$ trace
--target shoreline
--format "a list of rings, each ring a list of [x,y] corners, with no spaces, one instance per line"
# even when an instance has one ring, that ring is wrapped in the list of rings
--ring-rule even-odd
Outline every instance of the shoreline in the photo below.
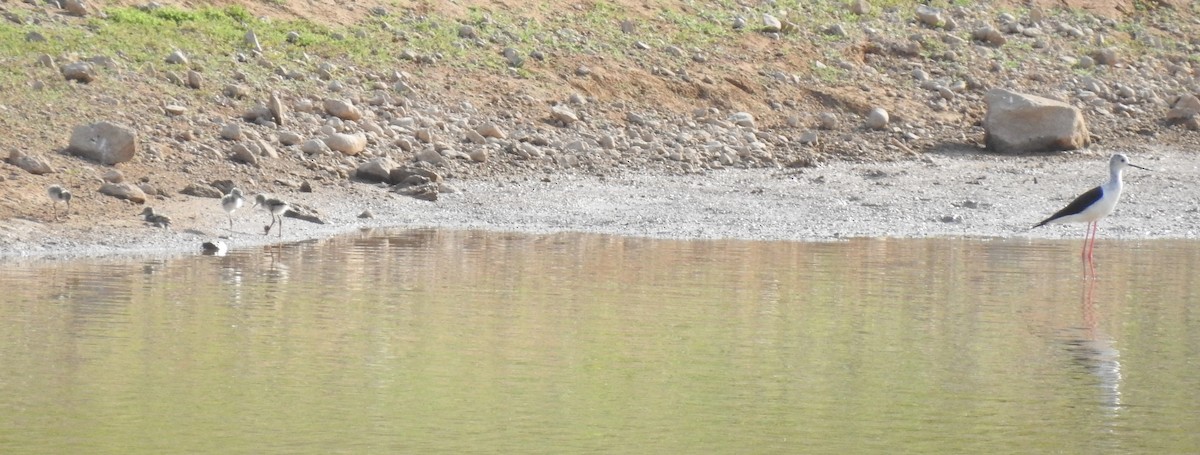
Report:
[[[819,167],[796,169],[725,169],[685,175],[613,171],[603,176],[569,173],[480,178],[449,182],[460,190],[431,203],[391,193],[377,185],[356,183],[317,193],[280,194],[315,209],[330,225],[315,225],[289,217],[282,237],[259,235],[254,227],[268,218],[265,212],[242,210],[235,213],[235,233],[230,235],[218,199],[179,196],[185,200],[166,204],[176,223],[170,231],[146,226],[135,218],[114,217],[110,224],[82,226],[13,219],[0,222],[0,262],[167,255],[200,252],[200,242],[221,238],[233,250],[330,238],[366,229],[475,229],[533,234],[572,232],[682,240],[836,241],[851,238],[912,238],[951,237],[1057,239],[1082,238],[1082,224],[1029,229],[1036,222],[1065,205],[1078,194],[1103,181],[1110,150],[1087,150],[1046,156],[1004,156],[980,152],[928,153],[918,159],[878,163],[833,162]],[[1151,168],[1151,172],[1133,169],[1125,173],[1126,190],[1116,212],[1101,223],[1099,237],[1107,240],[1200,239],[1200,206],[1192,182],[1200,181],[1200,169],[1188,152],[1173,150],[1164,152],[1125,151],[1134,163]],[[356,218],[365,209],[371,209],[375,219]]]

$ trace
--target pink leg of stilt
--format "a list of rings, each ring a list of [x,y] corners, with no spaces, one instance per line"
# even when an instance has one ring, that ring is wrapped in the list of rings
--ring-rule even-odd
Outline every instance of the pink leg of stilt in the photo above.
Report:
[[[1081,251],[1081,258],[1086,260],[1087,258],[1088,245],[1089,245],[1091,222],[1085,228],[1085,237],[1082,250]]]
[[[1098,228],[1098,221],[1092,223],[1092,229],[1091,240],[1088,253],[1088,258],[1091,259],[1093,258],[1094,247],[1096,239]]]

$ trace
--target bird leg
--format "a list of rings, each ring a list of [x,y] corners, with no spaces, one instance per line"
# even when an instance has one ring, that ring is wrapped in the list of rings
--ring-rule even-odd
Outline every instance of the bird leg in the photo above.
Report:
[[[280,224],[278,235],[280,237],[282,237],[282,216],[283,215],[279,216],[279,226]]]
[[[1088,256],[1089,260],[1093,259],[1094,246],[1095,244],[1098,228],[1098,221],[1092,223],[1092,229],[1091,240],[1088,252]]]

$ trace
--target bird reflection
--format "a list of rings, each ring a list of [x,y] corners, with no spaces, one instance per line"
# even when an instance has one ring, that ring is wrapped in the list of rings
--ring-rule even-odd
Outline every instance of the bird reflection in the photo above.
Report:
[[[1115,340],[1103,332],[1099,327],[1099,320],[1094,300],[1095,279],[1085,279],[1083,283],[1081,294],[1081,311],[1084,324],[1077,336],[1072,336],[1065,340],[1074,361],[1085,368],[1088,373],[1096,379],[1099,391],[1100,405],[1111,414],[1115,415],[1121,407],[1121,390],[1122,376],[1119,350],[1114,347]]]

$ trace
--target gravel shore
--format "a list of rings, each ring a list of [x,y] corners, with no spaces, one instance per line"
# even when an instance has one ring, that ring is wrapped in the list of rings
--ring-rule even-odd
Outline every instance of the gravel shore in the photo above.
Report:
[[[289,218],[282,237],[260,234],[269,217],[262,211],[236,213],[234,233],[227,230],[225,215],[215,200],[197,200],[191,215],[178,217],[174,229],[148,228],[139,222],[115,223],[79,229],[15,220],[1,223],[3,258],[59,258],[199,252],[202,241],[221,238],[232,248],[251,248],[274,243],[307,241],[366,229],[415,228],[480,229],[529,233],[582,232],[659,238],[827,241],[855,237],[985,237],[1048,239],[1082,237],[1083,225],[1029,227],[1107,177],[1107,159],[1112,149],[1062,155],[1007,157],[972,151],[927,155],[923,159],[872,164],[836,163],[799,170],[725,170],[683,175],[633,173],[602,176],[566,173],[543,177],[474,179],[455,183],[460,190],[433,203],[395,195],[382,187],[358,186],[356,196],[310,194],[298,201],[318,212],[329,224],[319,225]],[[1107,239],[1192,239],[1200,235],[1200,198],[1193,183],[1200,180],[1200,168],[1190,153],[1182,151],[1141,152],[1121,150],[1152,173],[1131,168],[1125,175],[1126,191],[1116,212],[1101,223],[1100,236]],[[368,208],[376,218],[360,219],[356,216]]]

